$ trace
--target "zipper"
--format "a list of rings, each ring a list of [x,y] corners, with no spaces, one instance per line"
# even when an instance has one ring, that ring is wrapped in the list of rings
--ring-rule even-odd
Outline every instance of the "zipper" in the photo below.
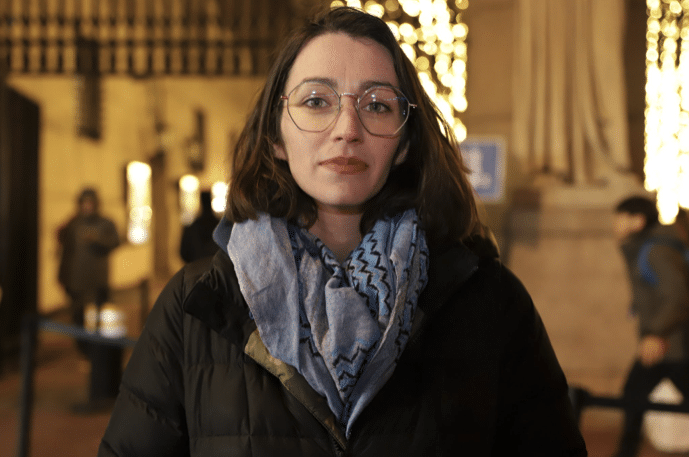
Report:
[[[330,432],[329,435],[333,449],[335,450],[335,454],[339,457],[344,457],[345,453],[344,449],[342,448],[335,438]]]
[[[338,455],[345,455],[343,443],[346,445],[344,434],[340,439],[333,428],[335,424],[330,424],[314,409],[314,405],[309,401],[305,392],[312,389],[304,378],[296,372],[294,368],[283,362],[270,356],[267,349],[261,340],[257,329],[250,336],[244,350],[245,354],[251,358],[274,376],[278,378],[287,391],[299,401],[327,431],[330,438],[334,444]],[[302,384],[298,388],[294,383]]]

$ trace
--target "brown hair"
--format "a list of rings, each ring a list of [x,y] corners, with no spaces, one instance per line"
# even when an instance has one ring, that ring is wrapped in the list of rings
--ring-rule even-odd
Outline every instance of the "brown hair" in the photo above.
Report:
[[[658,224],[659,220],[659,215],[655,200],[646,197],[635,195],[624,199],[617,204],[615,208],[615,213],[627,213],[631,215],[642,215],[645,220],[644,229],[650,228]]]
[[[403,132],[399,147],[409,146],[407,156],[403,163],[393,167],[383,188],[366,203],[361,223],[361,233],[367,232],[379,218],[412,208],[416,208],[430,245],[435,246],[462,239],[474,233],[483,233],[473,193],[467,178],[467,170],[460,157],[458,144],[450,128],[423,89],[413,65],[402,51],[390,29],[381,19],[352,8],[340,7],[328,11],[293,34],[279,53],[269,73],[263,90],[245,125],[234,150],[226,216],[232,223],[256,218],[258,211],[311,226],[317,218],[316,203],[297,186],[285,162],[275,157],[273,145],[282,144],[279,128],[282,111],[280,100],[288,75],[299,52],[311,40],[326,33],[344,33],[352,37],[372,39],[388,50],[392,59],[401,90],[418,108],[413,110]]]

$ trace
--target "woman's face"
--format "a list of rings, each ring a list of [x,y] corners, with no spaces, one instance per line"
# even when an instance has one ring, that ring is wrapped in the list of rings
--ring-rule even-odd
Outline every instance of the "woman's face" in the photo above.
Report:
[[[301,189],[315,200],[319,211],[357,213],[362,211],[362,205],[377,193],[384,186],[392,165],[401,163],[407,154],[405,150],[396,155],[400,139],[400,135],[393,138],[371,135],[363,126],[356,112],[356,97],[342,95],[340,112],[334,122],[321,132],[308,132],[299,129],[292,120],[285,105],[282,111],[280,125],[282,145],[275,145],[276,157],[287,161],[292,175]],[[295,60],[287,79],[284,92],[286,96],[300,83],[310,80],[326,81],[339,94],[353,94],[358,98],[372,85],[390,85],[398,87],[398,82],[390,54],[383,46],[371,39],[356,39],[342,33],[330,33],[314,38],[304,47]]]

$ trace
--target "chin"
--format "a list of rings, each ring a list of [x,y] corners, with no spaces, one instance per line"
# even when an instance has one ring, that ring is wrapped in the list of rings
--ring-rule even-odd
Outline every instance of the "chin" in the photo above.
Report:
[[[332,203],[317,203],[318,211],[330,213],[344,214],[359,214],[363,213],[363,205],[361,204]]]
[[[363,207],[366,200],[362,199],[342,198],[332,198],[328,199],[314,199],[319,210],[325,210],[354,213],[363,212]]]

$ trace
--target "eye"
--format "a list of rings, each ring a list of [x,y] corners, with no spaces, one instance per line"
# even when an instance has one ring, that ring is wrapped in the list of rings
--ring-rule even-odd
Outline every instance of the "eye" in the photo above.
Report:
[[[380,115],[394,114],[400,110],[400,98],[396,92],[389,88],[376,87],[372,89],[364,95],[360,102],[360,109],[367,114]]]
[[[371,113],[378,114],[384,114],[392,111],[391,110],[390,106],[380,101],[373,101],[368,103],[364,106],[364,110]]]
[[[301,105],[314,109],[319,109],[326,108],[330,105],[325,98],[317,96],[311,96],[303,101]]]

